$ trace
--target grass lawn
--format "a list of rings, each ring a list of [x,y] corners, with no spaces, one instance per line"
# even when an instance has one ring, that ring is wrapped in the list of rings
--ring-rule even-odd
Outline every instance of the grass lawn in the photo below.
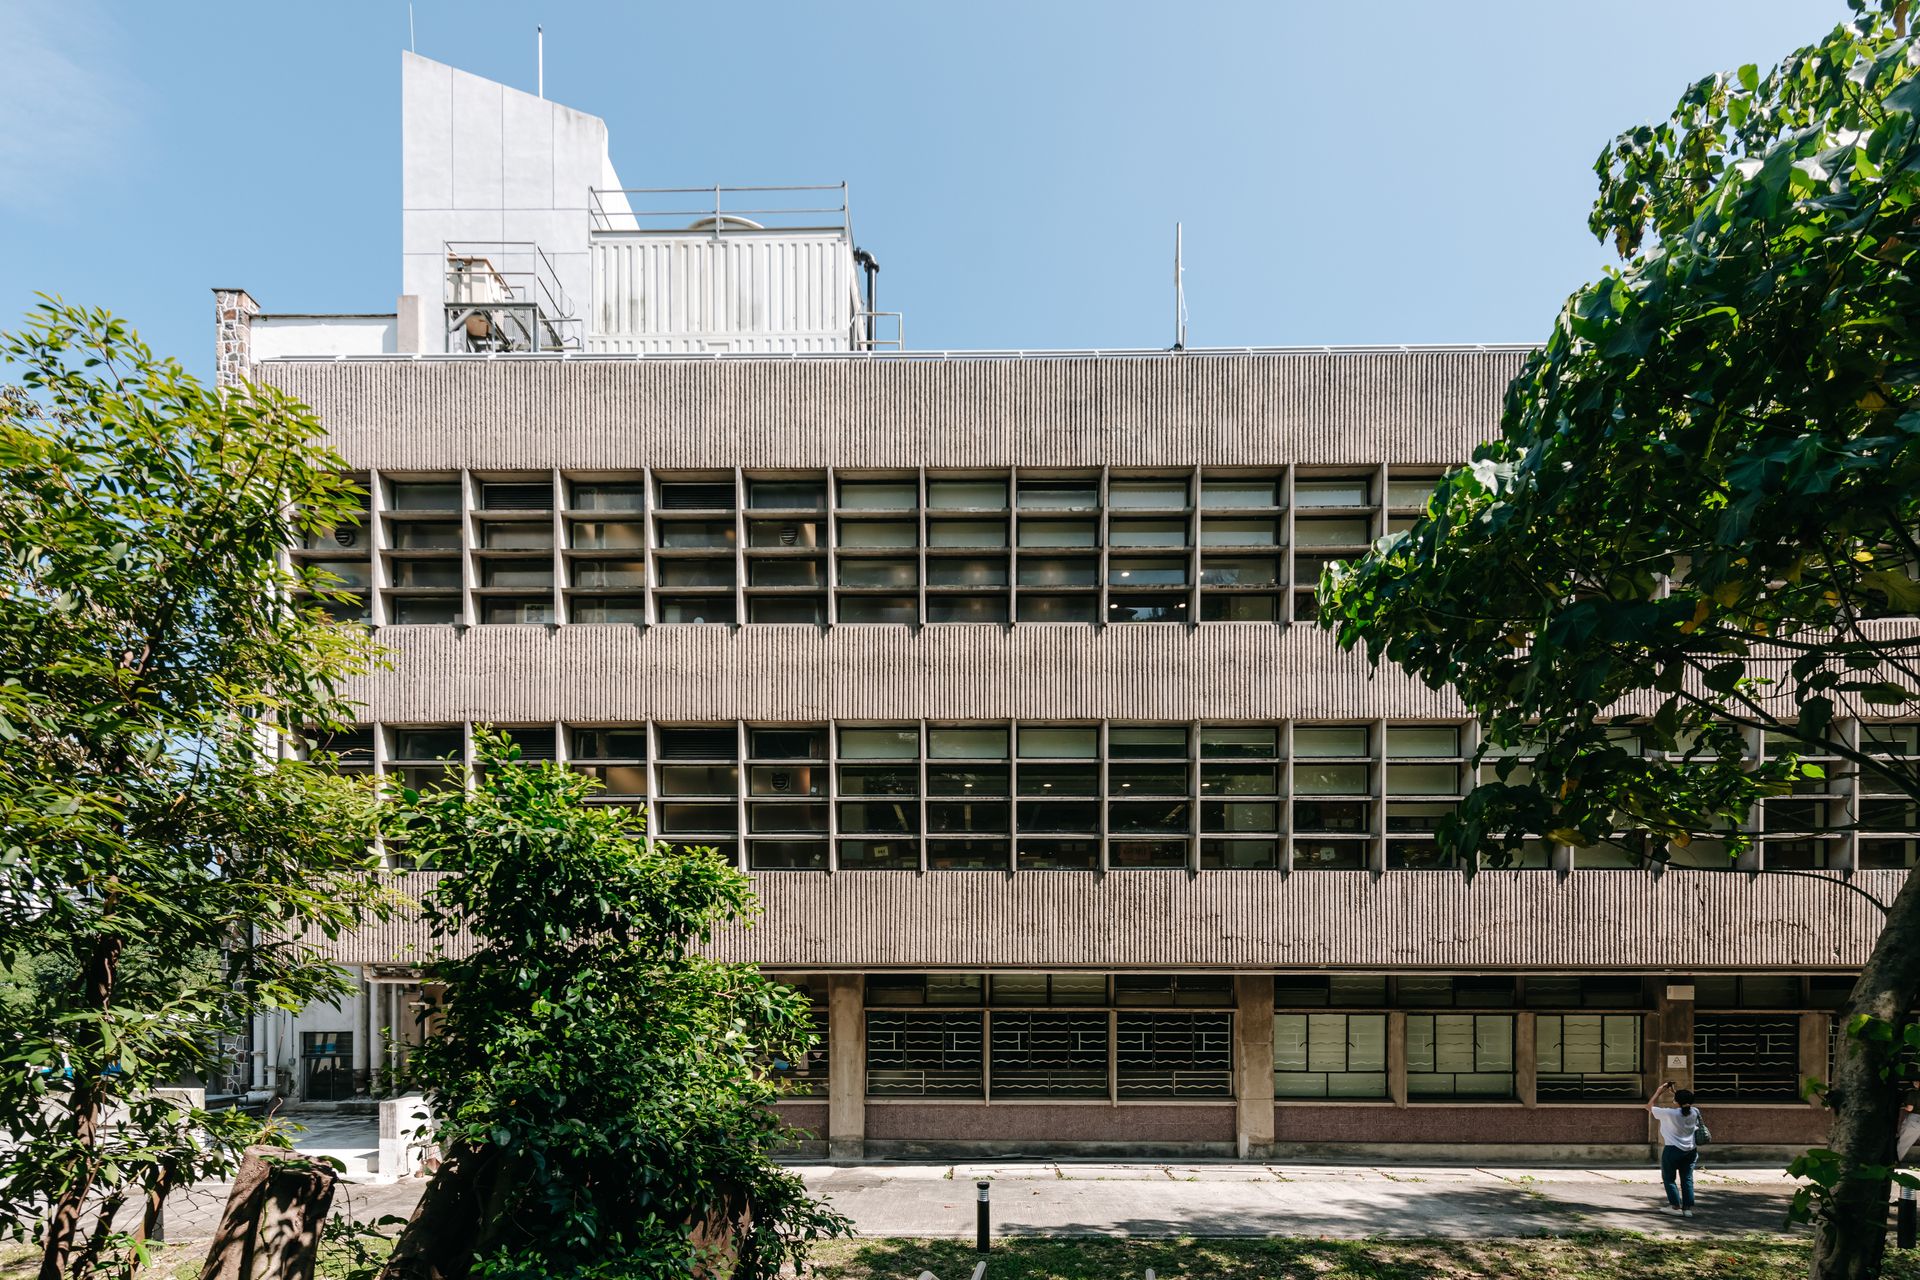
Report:
[[[989,1260],[987,1280],[1139,1280],[1150,1266],[1162,1280],[1561,1280],[1797,1280],[1807,1274],[1809,1245],[1803,1240],[1754,1235],[1718,1241],[1669,1240],[1618,1232],[1572,1237],[1461,1241],[1275,1239],[1267,1240],[1012,1240],[997,1245]],[[816,1275],[822,1280],[913,1280],[925,1269],[941,1280],[967,1280],[978,1257],[964,1241],[864,1240],[831,1243],[818,1251]],[[1896,1254],[1883,1273],[1886,1280],[1920,1280],[1920,1254]]]
[[[1139,1280],[1150,1266],[1161,1280],[1724,1280],[1796,1280],[1806,1274],[1809,1248],[1805,1240],[1751,1235],[1706,1241],[1655,1238],[1626,1233],[1597,1233],[1579,1236],[1461,1241],[1276,1239],[1131,1240],[1023,1238],[999,1242],[989,1260],[988,1280]],[[948,1240],[874,1239],[832,1242],[816,1251],[816,1280],[915,1280],[924,1269],[942,1280],[967,1280],[977,1259],[968,1243]],[[189,1280],[199,1274],[199,1251],[181,1248],[148,1274],[155,1280]],[[33,1257],[24,1251],[0,1247],[0,1279],[13,1280],[34,1274]],[[1920,1280],[1920,1253],[1891,1253],[1883,1280]],[[318,1280],[340,1280],[343,1270],[324,1254]]]

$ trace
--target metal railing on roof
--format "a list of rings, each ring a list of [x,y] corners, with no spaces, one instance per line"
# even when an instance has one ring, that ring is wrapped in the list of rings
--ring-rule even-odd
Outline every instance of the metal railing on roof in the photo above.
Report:
[[[583,325],[559,279],[556,266],[539,244],[529,241],[446,241],[447,264],[443,297],[450,354],[547,354],[581,349]]]
[[[634,231],[722,236],[770,231],[851,233],[848,185],[841,184],[628,188],[592,188],[589,193],[590,230],[597,232]],[[810,193],[836,193],[838,201]]]
[[[1012,349],[801,351],[584,352],[570,351],[455,353],[385,353],[353,355],[285,356],[264,357],[263,362],[296,362],[401,361],[495,359],[545,359],[575,362],[595,361],[730,360],[892,360],[961,361],[972,360],[1054,360],[1132,358],[1182,359],[1231,356],[1379,355],[1398,354],[1530,353],[1541,349],[1538,343],[1462,343],[1458,344],[1409,344],[1193,347],[1177,351],[1166,348],[1048,349]]]

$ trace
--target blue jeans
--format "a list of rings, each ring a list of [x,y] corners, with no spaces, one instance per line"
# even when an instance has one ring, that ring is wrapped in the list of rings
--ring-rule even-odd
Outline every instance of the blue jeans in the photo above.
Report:
[[[1668,1200],[1673,1207],[1691,1209],[1694,1205],[1694,1167],[1698,1155],[1697,1150],[1687,1150],[1668,1145],[1663,1147],[1661,1162],[1661,1177]]]

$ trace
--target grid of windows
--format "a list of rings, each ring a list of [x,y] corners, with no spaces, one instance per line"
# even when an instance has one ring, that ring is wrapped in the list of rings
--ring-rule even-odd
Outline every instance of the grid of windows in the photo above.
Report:
[[[1317,1098],[1356,1099],[1381,1099],[1388,1094],[1386,1014],[1309,1013],[1276,1013],[1274,1031],[1274,1072],[1276,1097],[1284,1099]]]
[[[1231,980],[1223,975],[1123,975],[1034,973],[1010,975],[874,975],[867,980],[868,1095],[873,1097],[1130,1100],[1231,1098],[1232,1094],[1232,1012]]]
[[[1696,1015],[1694,1033],[1694,1089],[1703,1096],[1739,1102],[1792,1101],[1798,1098],[1799,1068],[1799,1020],[1794,1016]]]
[[[1909,723],[1859,724],[1859,748],[1875,761],[1875,767],[1859,769],[1859,866],[1867,868],[1910,868],[1920,861],[1920,810],[1911,797],[1896,791],[1903,781],[1910,785],[1920,773],[1920,725]]]
[[[1430,474],[1374,468],[1358,472],[1047,470],[854,472],[656,471],[640,468],[621,472],[370,474],[368,515],[351,528],[321,534],[295,557],[335,571],[356,595],[334,611],[344,620],[378,623],[854,624],[1235,622],[1276,624],[1312,618],[1314,589],[1327,560],[1361,555],[1379,534],[1408,525],[1431,484]]]
[[[1471,786],[1472,724],[1373,722],[1260,724],[1020,723],[777,724],[509,726],[529,758],[560,759],[606,784],[599,801],[646,807],[654,834],[680,843],[710,845],[756,870],[1050,871],[1055,870],[1458,870],[1438,853],[1436,830]],[[364,740],[342,767],[394,775],[410,785],[432,785],[466,755],[466,726],[391,725],[354,728]],[[1904,867],[1920,837],[1911,800],[1864,790],[1860,793],[1777,796],[1766,804],[1816,803],[1859,813],[1858,866]],[[1527,841],[1513,865],[1521,869],[1641,867],[1641,860],[1617,849],[1555,850],[1543,841]],[[1911,769],[1920,727],[1903,723],[1845,725],[1892,770]],[[1854,836],[1820,836],[1818,866],[1845,868],[1853,859]],[[1788,838],[1775,827],[1762,844],[1777,858]],[[1851,787],[1857,769],[1814,785]],[[1516,751],[1508,778],[1525,777],[1526,756]],[[1492,780],[1498,766],[1482,762],[1481,779]],[[552,744],[531,753],[534,736]]]
[[[1514,1016],[1509,1014],[1407,1014],[1406,1023],[1407,1088],[1409,1099],[1506,1099],[1514,1096]]]
[[[1641,1058],[1642,1029],[1640,1016],[1629,1014],[1538,1014],[1535,1019],[1536,1069],[1536,1097],[1542,1101],[1587,1101],[1638,1100],[1642,1095]]]

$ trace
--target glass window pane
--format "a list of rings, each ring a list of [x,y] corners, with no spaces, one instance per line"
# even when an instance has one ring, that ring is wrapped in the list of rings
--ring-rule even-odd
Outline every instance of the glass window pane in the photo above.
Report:
[[[918,564],[911,560],[880,560],[861,558],[842,559],[837,563],[840,586],[854,588],[911,588],[918,585]]]
[[[1187,729],[1183,726],[1112,726],[1109,730],[1108,747],[1112,759],[1169,757],[1184,758],[1187,752]]]
[[[1008,731],[1003,727],[934,727],[929,729],[928,758],[959,759],[1006,759],[1008,754]]]
[[[1005,508],[1007,504],[1007,481],[1003,479],[954,479],[938,480],[930,479],[927,484],[927,505],[930,510],[991,510]]]
[[[1460,755],[1460,727],[1451,725],[1424,726],[1418,725],[1391,725],[1386,728],[1386,754],[1390,757],[1456,757]]]
[[[1201,506],[1208,508],[1248,508],[1279,506],[1278,483],[1273,477],[1204,477],[1201,483]]]
[[[1092,548],[1098,545],[1096,526],[1092,521],[1044,520],[1022,519],[1018,531],[1018,545],[1023,548],[1072,547]]]
[[[840,756],[845,759],[905,759],[918,758],[919,736],[917,728],[862,728],[840,727]]]
[[[928,546],[936,548],[954,547],[973,548],[1002,548],[1007,546],[1007,524],[1003,521],[970,521],[936,520],[930,522],[928,528]]]
[[[918,487],[914,481],[859,481],[843,480],[840,484],[839,506],[849,509],[891,510],[912,510],[918,505]]]
[[[1407,764],[1389,764],[1386,768],[1386,792],[1390,795],[1454,795],[1461,791],[1461,768],[1455,765]]]
[[[1369,794],[1368,766],[1364,764],[1311,764],[1300,762],[1295,765],[1293,776],[1294,793],[1304,796],[1329,796],[1348,795],[1363,796]]]
[[[1137,508],[1184,508],[1187,504],[1187,479],[1183,478],[1110,479],[1108,495],[1110,507],[1116,509]]]
[[[1209,517],[1203,520],[1201,527],[1201,545],[1205,547],[1272,547],[1282,544],[1281,524],[1278,520],[1223,519],[1216,517]]]
[[[1296,758],[1311,758],[1366,757],[1369,753],[1368,731],[1365,725],[1325,726],[1296,727],[1293,732],[1293,750]]]
[[[1187,545],[1187,526],[1184,520],[1130,520],[1111,520],[1109,528],[1110,545],[1117,548],[1134,547],[1181,547]]]
[[[918,526],[912,523],[865,520],[842,520],[839,527],[839,545],[848,548],[910,548],[918,545]]]
[[[1023,510],[1047,510],[1092,509],[1098,506],[1098,485],[1096,479],[1090,477],[1083,479],[1020,479],[1018,486],[1018,505]]]
[[[1209,725],[1200,728],[1200,748],[1202,757],[1212,759],[1271,759],[1278,756],[1278,732],[1275,727],[1263,725],[1243,726]]]
[[[1098,756],[1098,729],[1093,726],[1061,726],[1021,725],[1018,729],[1019,755],[1023,758],[1059,759],[1094,758]]]
[[[1303,507],[1371,506],[1371,480],[1367,477],[1346,478],[1296,478],[1294,489],[1296,506]]]

